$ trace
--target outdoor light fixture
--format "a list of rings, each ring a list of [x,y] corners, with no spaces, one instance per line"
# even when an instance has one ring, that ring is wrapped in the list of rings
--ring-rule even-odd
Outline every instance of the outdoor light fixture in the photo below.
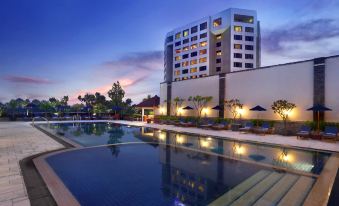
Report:
[[[176,138],[176,142],[180,144],[182,144],[184,141],[183,137],[182,137],[179,135],[177,135]]]

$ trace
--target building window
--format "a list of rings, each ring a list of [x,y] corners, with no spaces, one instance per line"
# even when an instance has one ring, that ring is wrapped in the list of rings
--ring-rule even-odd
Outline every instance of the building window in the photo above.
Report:
[[[234,35],[234,40],[242,40],[242,35]]]
[[[207,49],[204,49],[199,51],[199,55],[202,55],[207,54]]]
[[[207,22],[203,22],[205,23],[200,24],[200,31],[203,30],[207,29]]]
[[[200,47],[204,47],[207,46],[207,41],[202,41],[204,42],[200,42],[199,46],[200,44]]]
[[[193,57],[197,56],[197,51],[191,53],[191,57]]]
[[[197,59],[192,60],[190,61],[190,65],[194,65],[197,64]]]
[[[207,66],[200,66],[199,69],[199,71],[203,71],[207,70]]]
[[[217,50],[219,51],[216,51],[216,55],[219,56],[223,55],[222,54],[221,50]]]
[[[180,63],[176,63],[175,66],[175,68],[179,68],[180,67]]]
[[[184,61],[186,62],[182,62],[182,67],[185,67],[189,65],[189,61]]]
[[[181,79],[179,78],[175,78],[175,81],[179,81]]]
[[[175,34],[175,39],[177,39],[181,38],[181,33],[179,32]]]
[[[192,38],[191,36],[191,41],[195,41],[199,38],[197,36],[193,36]]]
[[[235,22],[250,23],[252,24],[254,22],[254,18],[253,16],[249,16],[245,15],[235,14],[234,16],[234,20]]]
[[[175,46],[180,46],[181,45],[181,41],[177,42],[176,41]]]
[[[188,69],[184,69],[183,71],[182,69],[182,74],[187,74],[188,73]]]
[[[245,27],[245,32],[252,33],[254,33],[254,28],[252,27]]]
[[[234,26],[234,31],[237,32],[242,32],[242,26]]]
[[[253,64],[251,63],[245,63],[245,68],[253,68]]]
[[[203,63],[207,62],[207,57],[204,57],[199,59],[199,63]]]
[[[216,72],[220,72],[221,71],[221,67],[216,67]]]
[[[166,39],[166,43],[174,42],[173,41],[173,34],[172,36],[168,36]]]
[[[240,62],[234,62],[233,66],[236,67],[241,68],[242,67],[242,63]]]
[[[221,25],[222,23],[222,18],[218,18],[214,20],[213,23],[213,27],[217,27]]]
[[[234,58],[242,58],[242,54],[240,53],[234,53]]]
[[[197,75],[194,75],[189,78],[193,79],[196,79],[197,77]]]
[[[253,54],[245,54],[245,59],[253,59]]]
[[[185,46],[184,48],[183,46],[183,51],[188,51],[189,50],[189,46]]]
[[[181,60],[181,57],[180,56],[176,56],[175,59],[175,61],[177,61]]]
[[[197,67],[194,67],[190,69],[190,73],[193,73],[197,72]]]
[[[182,77],[182,80],[187,80],[189,78],[187,77]]]
[[[183,44],[185,44],[189,43],[189,38],[183,40]]]
[[[242,49],[242,44],[234,44],[234,49]]]
[[[254,41],[254,37],[252,36],[245,36],[245,41]]]
[[[187,29],[183,31],[183,37],[185,37],[189,35],[189,29]]]
[[[174,73],[175,77],[176,76],[180,75],[180,70],[176,70]]]
[[[198,30],[198,26],[195,26],[191,28],[191,34],[196,33]]]
[[[208,75],[206,74],[203,74],[199,75],[199,77],[206,77]]]
[[[186,59],[190,56],[187,54],[186,54],[182,55],[183,60],[184,59]]]
[[[217,35],[216,34],[216,39],[219,40],[223,37],[222,36],[221,34]]]
[[[175,52],[176,53],[178,54],[181,53],[181,49],[176,49]]]
[[[217,58],[216,61],[216,63],[221,63],[221,58]]]
[[[205,33],[200,34],[200,39],[208,37],[207,36],[207,32]]]
[[[192,44],[191,47],[191,49],[196,49],[197,48],[197,44]]]
[[[221,47],[221,42],[217,42],[216,45],[216,47]]]
[[[253,50],[253,45],[245,45],[245,50]]]

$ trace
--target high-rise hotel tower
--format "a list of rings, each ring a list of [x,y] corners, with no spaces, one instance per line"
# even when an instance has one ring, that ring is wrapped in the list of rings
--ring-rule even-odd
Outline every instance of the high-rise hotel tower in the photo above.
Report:
[[[185,80],[219,74],[232,72],[260,67],[260,26],[257,18],[256,11],[240,9],[230,8],[214,15],[206,17],[176,29],[170,32],[166,36],[165,44],[164,67],[164,81],[168,82]]]

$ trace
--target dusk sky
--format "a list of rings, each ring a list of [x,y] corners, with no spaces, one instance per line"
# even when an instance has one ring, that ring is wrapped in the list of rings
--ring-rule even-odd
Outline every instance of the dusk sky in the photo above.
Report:
[[[146,0],[30,0],[2,0],[0,4],[0,103],[16,97],[35,99],[43,99],[53,96],[58,98],[68,94],[72,103],[77,103],[77,96],[81,94],[98,92],[105,93],[111,88],[112,83],[119,80],[122,84],[126,92],[126,96],[130,98],[136,103],[149,94],[154,95],[159,93],[160,83],[163,79],[163,47],[165,34],[175,28],[231,7],[256,10],[261,24],[262,46],[262,66],[288,62],[323,56],[335,55],[339,54],[339,1],[325,0],[291,0],[279,1],[267,0],[263,1],[235,0],[168,0],[164,1]]]

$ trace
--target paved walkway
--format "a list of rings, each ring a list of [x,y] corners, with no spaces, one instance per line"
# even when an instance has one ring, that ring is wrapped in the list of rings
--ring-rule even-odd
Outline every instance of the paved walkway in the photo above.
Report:
[[[186,132],[190,133],[214,136],[223,137],[230,139],[243,140],[268,143],[272,144],[276,144],[290,146],[298,147],[315,149],[332,151],[335,152],[339,152],[339,142],[328,141],[310,140],[301,140],[294,136],[270,135],[265,135],[247,134],[225,130],[220,131],[186,127],[180,127],[171,125],[148,124],[143,122],[129,121],[110,121],[113,122],[138,126],[143,126],[156,128],[161,129],[174,130],[180,132]]]
[[[29,206],[30,204],[27,194],[20,168],[19,163],[20,160],[32,155],[51,150],[62,148],[63,146],[33,127],[29,123],[23,122],[0,122],[0,206]]]

